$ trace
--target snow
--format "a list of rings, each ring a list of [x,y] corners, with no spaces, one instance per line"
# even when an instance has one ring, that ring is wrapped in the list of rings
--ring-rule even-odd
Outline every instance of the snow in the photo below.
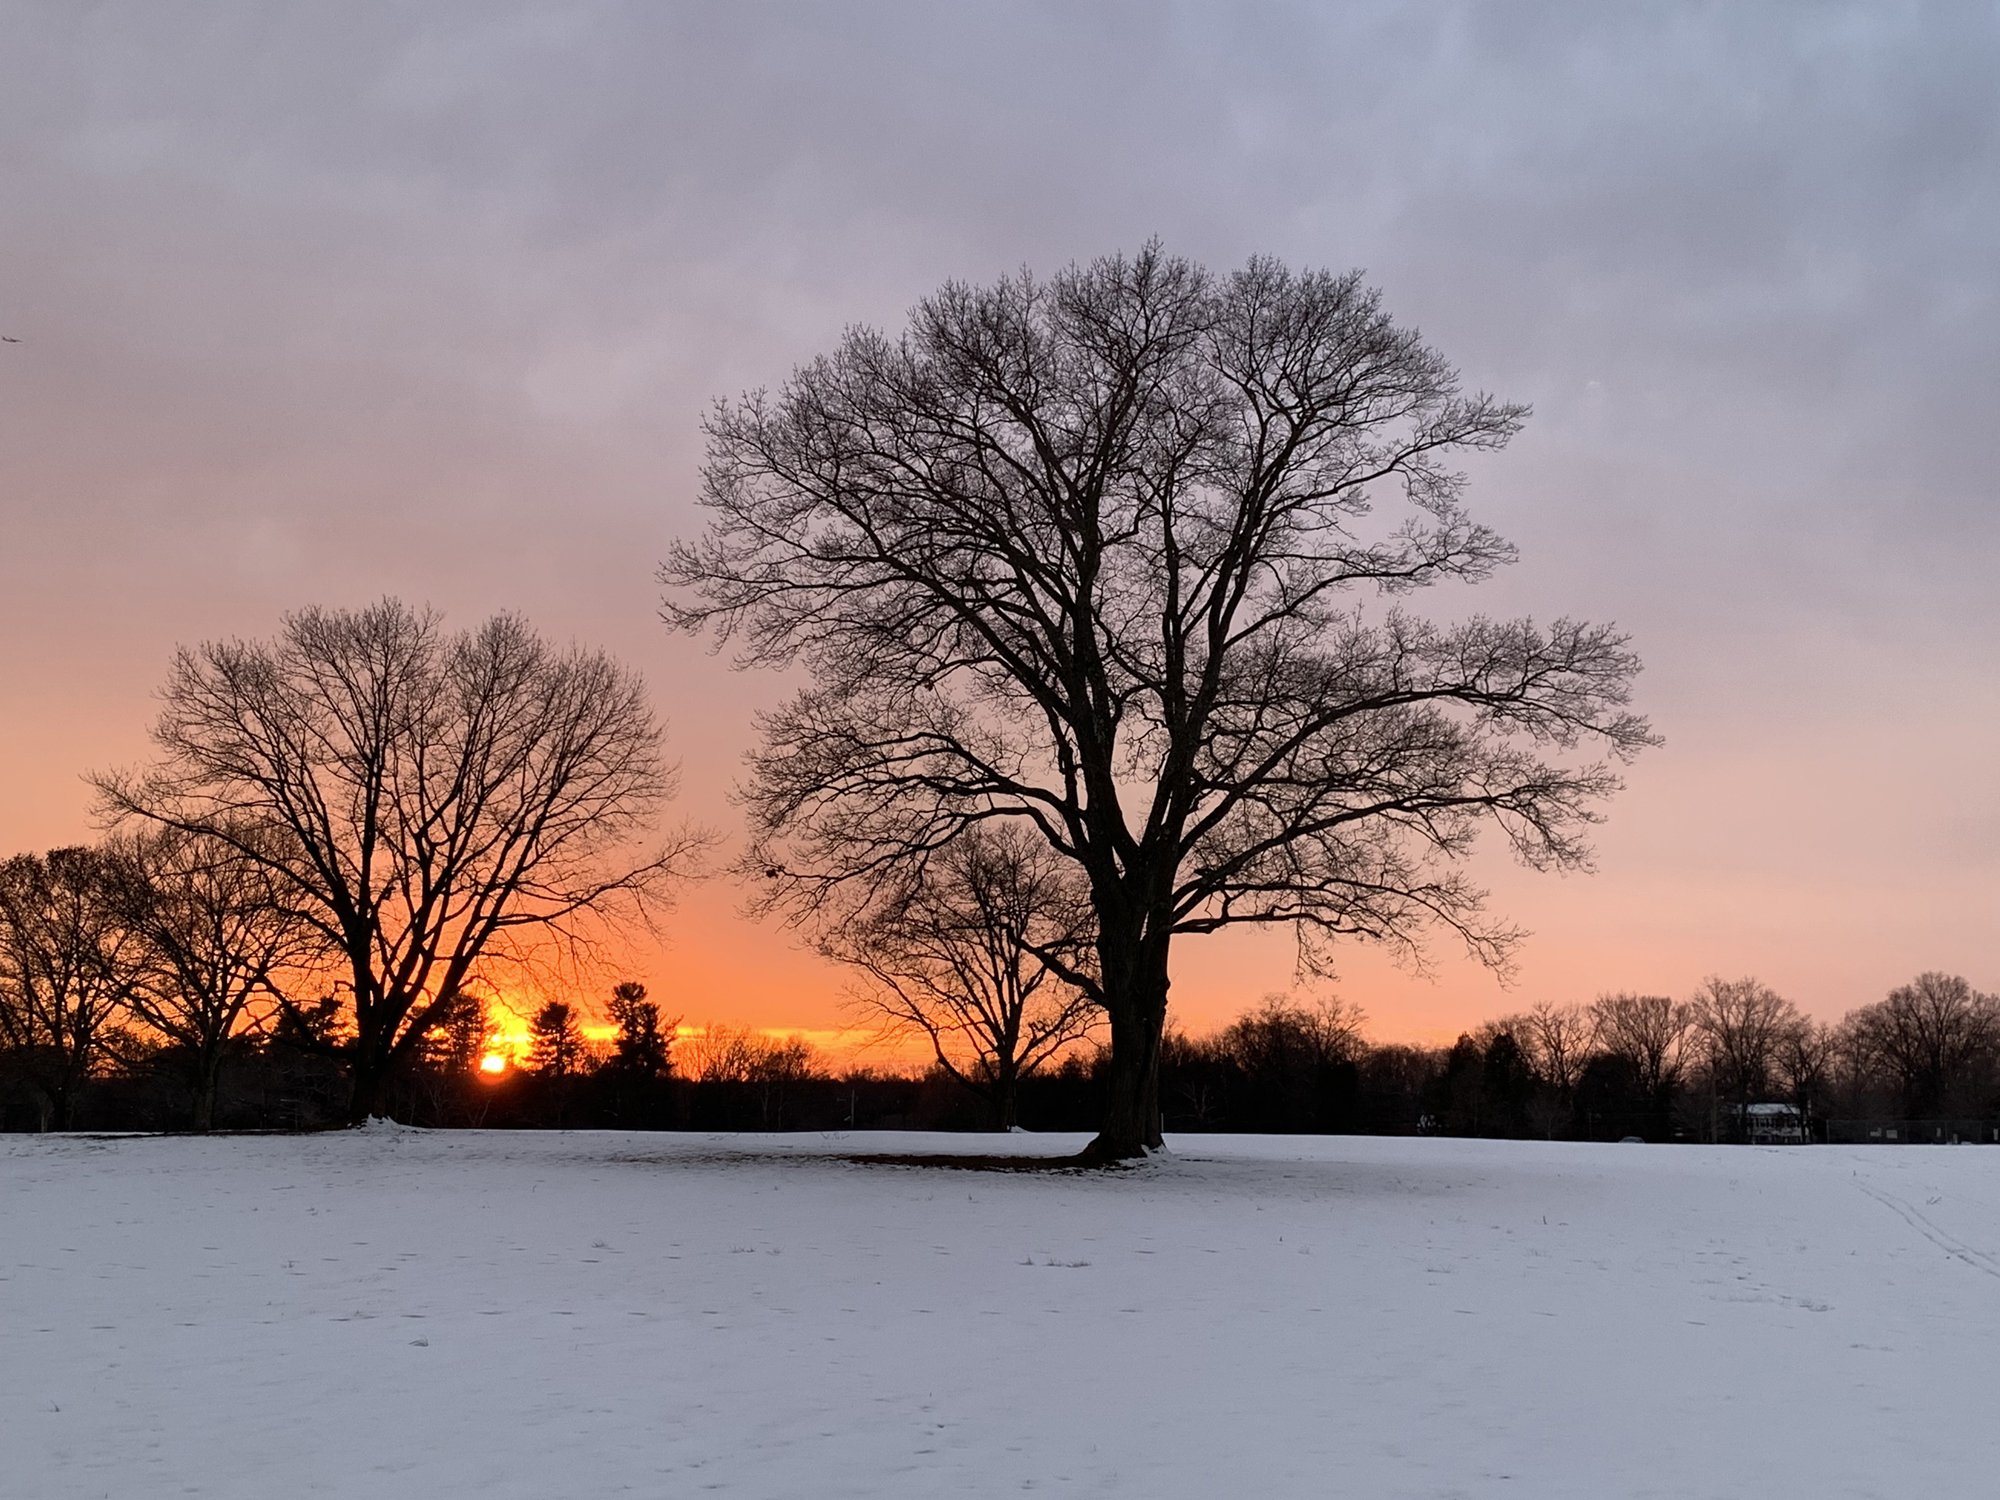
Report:
[[[1997,1496],[2000,1484],[2000,1149],[1907,1147],[1705,1148],[1346,1138],[1177,1137],[1171,1154],[1125,1172],[1059,1175],[852,1164],[840,1156],[863,1151],[1051,1153],[1082,1141],[1034,1135],[759,1137],[369,1130],[301,1138],[6,1138],[0,1146],[0,1492],[16,1497],[421,1497],[1017,1495],[1471,1497]]]

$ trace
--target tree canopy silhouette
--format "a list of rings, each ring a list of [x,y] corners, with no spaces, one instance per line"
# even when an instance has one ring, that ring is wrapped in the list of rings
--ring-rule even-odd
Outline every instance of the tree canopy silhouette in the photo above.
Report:
[[[1425,621],[1394,603],[1426,585],[1482,580],[1513,552],[1466,513],[1452,455],[1500,448],[1526,409],[1461,392],[1455,371],[1413,332],[1396,326],[1358,275],[1292,271],[1268,258],[1221,277],[1151,246],[1039,280],[1025,273],[985,288],[952,283],[917,305],[901,338],[859,327],[783,385],[713,409],[703,483],[709,528],[666,561],[667,620],[739,644],[746,665],[805,665],[811,684],[765,718],[746,787],[765,906],[799,917],[851,887],[887,883],[991,819],[1019,820],[1078,867],[1094,908],[1097,963],[1067,975],[1107,1011],[1113,1056],[1097,1157],[1127,1158],[1158,1144],[1157,1069],[1173,938],[1246,922],[1293,927],[1307,968],[1323,967],[1330,942],[1361,937],[1419,953],[1426,928],[1442,923],[1488,963],[1503,963],[1516,933],[1483,914],[1483,894],[1457,867],[1483,824],[1497,825],[1531,866],[1580,867],[1595,803],[1618,785],[1609,766],[1652,740],[1626,703],[1637,660],[1614,628],[1568,621]]]
[[[144,981],[133,988],[127,1002],[131,1011],[181,1055],[190,1094],[192,1128],[211,1129],[224,1056],[241,1026],[257,1009],[270,1010],[280,1001],[279,979],[325,958],[325,937],[287,903],[288,892],[267,866],[246,858],[234,844],[162,827],[114,843],[120,917],[140,935],[146,956]],[[256,829],[237,828],[238,841],[256,841]]]
[[[120,900],[121,872],[115,858],[94,847],[66,847],[39,854],[19,854],[0,862],[0,1040],[36,1094],[46,1128],[73,1129],[80,1096],[114,1032],[117,1019],[146,977],[147,950],[143,937],[124,918]]]
[[[460,1006],[482,965],[552,937],[587,943],[594,917],[647,911],[700,849],[703,836],[685,829],[652,848],[637,847],[674,783],[660,752],[661,730],[638,677],[600,652],[550,647],[516,616],[498,615],[474,630],[447,634],[436,616],[388,599],[358,612],[310,608],[288,616],[274,641],[209,643],[177,653],[153,736],[163,754],[150,770],[96,778],[109,814],[215,839],[274,877],[284,903],[302,913],[337,954],[351,1015],[352,1118],[379,1113],[384,1083]]]
[[[1093,927],[1088,898],[1072,866],[1026,828],[974,828],[863,908],[829,907],[815,927],[814,946],[823,955],[851,966],[867,977],[856,1000],[882,1023],[885,1034],[922,1035],[945,1072],[986,1101],[997,1130],[1015,1126],[1019,1084],[1089,1033],[1099,1018],[1095,1000],[1056,972],[1090,968]]]

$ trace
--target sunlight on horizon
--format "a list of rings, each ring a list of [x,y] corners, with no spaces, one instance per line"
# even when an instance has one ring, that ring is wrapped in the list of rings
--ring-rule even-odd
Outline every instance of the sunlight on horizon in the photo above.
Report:
[[[814,1048],[822,1064],[839,1073],[850,1070],[927,1068],[933,1060],[932,1050],[924,1039],[881,1035],[865,1026],[818,1028],[739,1026],[721,1020],[702,1024],[682,1022],[674,1026],[674,1043],[698,1042],[713,1033],[736,1031],[774,1042],[802,1040]],[[529,1021],[539,1006],[497,997],[490,1002],[490,1011],[499,1025],[487,1037],[478,1072],[492,1080],[504,1075],[509,1069],[528,1069],[535,1040]],[[609,1053],[619,1033],[615,1024],[586,1018],[579,1023],[585,1041],[594,1052]],[[577,998],[567,1001],[583,1012],[587,1007]]]

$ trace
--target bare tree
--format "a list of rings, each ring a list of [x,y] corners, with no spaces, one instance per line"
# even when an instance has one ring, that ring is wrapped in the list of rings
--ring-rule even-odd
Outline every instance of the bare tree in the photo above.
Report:
[[[1809,1121],[1817,1113],[1831,1086],[1838,1060],[1839,1034],[1836,1029],[1804,1017],[1781,1037],[1774,1061],[1774,1080],[1789,1101],[1799,1108],[1802,1120]]]
[[[757,1071],[768,1045],[768,1039],[758,1032],[711,1023],[681,1038],[679,1068],[682,1076],[698,1083],[746,1083]]]
[[[1589,1008],[1595,1044],[1602,1052],[1625,1059],[1633,1068],[1635,1081],[1643,1094],[1657,1101],[1680,1077],[1690,1020],[1687,1008],[1666,997],[1622,993],[1600,996]]]
[[[1328,995],[1306,1004],[1282,992],[1266,995],[1257,1009],[1244,1013],[1215,1036],[1210,1044],[1214,1054],[1234,1069],[1246,1093],[1244,1116],[1255,1129],[1335,1129],[1342,1121],[1342,1102],[1349,1102],[1360,1078],[1356,1064],[1366,1048],[1361,1035],[1365,1017],[1359,1007]]]
[[[1588,1012],[1581,1006],[1558,1006],[1544,1000],[1527,1012],[1503,1018],[1495,1026],[1513,1036],[1538,1084],[1526,1105],[1527,1122],[1549,1140],[1573,1121],[1575,1092],[1589,1057],[1593,1028]]]
[[[1217,1036],[1220,1049],[1247,1074],[1282,1075],[1302,1067],[1309,1072],[1354,1061],[1362,1054],[1365,1016],[1359,1007],[1329,996],[1310,1004],[1301,1004],[1282,992],[1267,995],[1257,1010],[1241,1015]]]
[[[1856,1011],[1849,1020],[1866,1056],[1893,1080],[1905,1117],[1919,1118],[1949,1111],[1976,1112],[1988,1101],[1981,1096],[1992,1090],[2000,1063],[2000,997],[1975,992],[1963,977],[1928,971],[1890,993],[1883,1001]]]
[[[280,1000],[277,977],[321,956],[323,937],[286,902],[287,893],[267,865],[246,858],[234,844],[208,836],[164,828],[115,843],[119,877],[116,887],[122,914],[143,940],[147,973],[129,997],[130,1010],[183,1055],[191,1099],[191,1124],[199,1132],[211,1128],[221,1069],[231,1039],[256,1008],[272,1009]],[[241,829],[239,840],[255,840],[255,830]]]
[[[1595,1029],[1588,1011],[1579,1005],[1558,1006],[1544,1000],[1529,1011],[1503,1020],[1500,1024],[1513,1032],[1539,1077],[1563,1097],[1574,1092],[1588,1059]]]
[[[1754,1102],[1770,1091],[1786,1038],[1805,1024],[1795,1005],[1752,977],[1732,981],[1710,976],[1688,1005],[1688,1016],[1698,1043],[1714,1097],[1739,1108]]]
[[[1622,759],[1652,740],[1626,704],[1637,661],[1615,630],[1566,621],[1429,623],[1381,603],[1429,584],[1483,579],[1513,553],[1463,511],[1451,454],[1502,447],[1525,410],[1463,393],[1445,360],[1390,320],[1357,275],[1299,274],[1263,258],[1224,278],[1150,247],[1038,281],[1025,274],[986,289],[953,284],[918,305],[901,340],[860,329],[778,392],[718,406],[707,421],[706,535],[666,563],[669,622],[740,642],[746,665],[806,664],[814,684],[766,718],[747,786],[766,909],[810,914],[843,886],[893,883],[905,865],[991,819],[1021,820],[1080,870],[1095,909],[1097,965],[1065,976],[1105,1008],[1112,1038],[1105,1118],[1092,1155],[1129,1158],[1158,1144],[1157,1070],[1173,937],[1249,922],[1292,927],[1307,970],[1324,971],[1328,942],[1353,936],[1417,953],[1431,923],[1454,930],[1480,958],[1499,965],[1518,934],[1483,915],[1483,895],[1457,867],[1484,823],[1498,823],[1522,859],[1541,869],[1584,865],[1583,829],[1617,780],[1605,763],[1549,760],[1588,743]]]
[[[380,1112],[386,1085],[486,965],[546,941],[589,942],[592,919],[645,912],[697,852],[701,837],[683,831],[649,852],[629,853],[673,785],[659,752],[661,733],[638,677],[599,652],[552,649],[515,616],[499,615],[473,631],[445,634],[437,616],[388,600],[356,612],[308,609],[288,617],[274,641],[209,643],[177,654],[154,737],[163,755],[150,771],[97,778],[108,815],[216,838],[265,870],[340,957],[353,1022],[351,1119]]]
[[[99,1062],[118,1016],[141,984],[145,971],[145,943],[126,918],[119,899],[116,863],[100,849],[68,846],[40,854],[21,854],[0,862],[0,1040],[41,1103],[43,1128],[73,1129],[81,1091]]]
[[[683,1076],[709,1088],[755,1100],[761,1129],[784,1129],[788,1096],[798,1087],[824,1075],[816,1048],[801,1036],[771,1037],[756,1031],[711,1025],[683,1041]]]
[[[809,1041],[800,1036],[773,1037],[756,1030],[711,1024],[682,1040],[682,1075],[696,1082],[711,1084],[742,1084],[801,1081],[821,1075],[816,1050]]]
[[[894,1034],[923,1036],[943,1070],[986,1102],[998,1130],[1015,1125],[1019,1082],[1090,1032],[1098,1018],[1097,1006],[1085,990],[1060,976],[1091,970],[1093,925],[1090,904],[1072,865],[1026,829],[977,828],[905,872],[902,881],[880,893],[872,909],[824,908],[814,942],[821,954],[859,969],[869,981],[857,997]]]

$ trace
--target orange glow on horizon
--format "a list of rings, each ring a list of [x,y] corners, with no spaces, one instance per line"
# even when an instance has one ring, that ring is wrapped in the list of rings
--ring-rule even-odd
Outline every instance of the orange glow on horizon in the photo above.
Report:
[[[872,1068],[888,1071],[921,1071],[932,1063],[932,1048],[921,1038],[880,1035],[865,1025],[799,1026],[762,1025],[742,1013],[716,1015],[706,1024],[683,1019],[674,1027],[674,1043],[699,1042],[713,1027],[740,1030],[774,1041],[803,1040],[814,1048],[821,1064],[837,1072]],[[478,1072],[490,1081],[508,1071],[528,1068],[534,1040],[527,1018],[540,1006],[540,999],[529,1002],[519,995],[495,996],[489,1012],[497,1026],[487,1034],[487,1048],[478,1065]],[[580,1010],[579,1023],[585,1042],[596,1055],[608,1054],[615,1042],[619,1028],[590,1014],[590,998],[572,991],[561,996]]]

